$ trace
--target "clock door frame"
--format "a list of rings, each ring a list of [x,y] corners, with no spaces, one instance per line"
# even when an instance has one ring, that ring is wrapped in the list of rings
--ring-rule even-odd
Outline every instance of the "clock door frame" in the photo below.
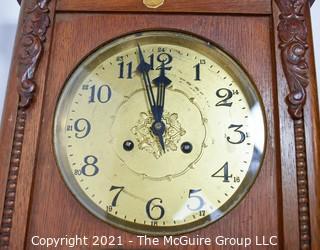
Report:
[[[273,98],[277,104],[277,109],[268,111],[273,113],[277,122],[274,136],[278,144],[274,145],[279,165],[279,199],[281,219],[280,225],[281,237],[281,247],[285,249],[320,249],[320,171],[320,128],[318,106],[309,5],[307,0],[239,0],[231,2],[226,0],[199,0],[196,5],[191,0],[171,1],[167,0],[164,5],[157,9],[150,9],[143,5],[142,0],[124,0],[120,3],[116,0],[33,0],[23,1],[15,45],[0,133],[0,161],[2,166],[0,170],[0,203],[1,225],[0,248],[23,249],[26,245],[34,184],[37,166],[40,139],[40,131],[46,122],[43,118],[44,105],[47,95],[47,80],[54,39],[53,32],[57,15],[64,13],[68,15],[83,14],[101,15],[134,14],[180,15],[227,15],[266,16],[270,17],[272,56],[274,82],[276,86]]]

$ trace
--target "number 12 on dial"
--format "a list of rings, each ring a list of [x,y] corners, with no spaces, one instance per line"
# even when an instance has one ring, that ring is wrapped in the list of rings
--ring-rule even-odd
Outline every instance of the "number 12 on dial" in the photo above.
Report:
[[[125,36],[101,46],[80,63],[70,75],[60,96],[54,117],[54,147],[57,163],[67,186],[81,204],[99,219],[115,227],[137,234],[160,235],[174,235],[186,233],[209,225],[224,216],[239,203],[253,184],[263,162],[265,147],[265,128],[264,109],[258,93],[246,71],[230,56],[213,43],[182,32],[150,31]]]

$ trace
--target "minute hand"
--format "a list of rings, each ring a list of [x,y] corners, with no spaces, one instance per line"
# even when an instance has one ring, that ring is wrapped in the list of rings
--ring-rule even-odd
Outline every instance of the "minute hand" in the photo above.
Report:
[[[142,74],[145,87],[147,93],[147,97],[152,114],[153,114],[154,120],[156,120],[157,113],[156,108],[155,100],[151,84],[151,81],[149,75],[149,71],[151,70],[151,66],[147,63],[145,61],[142,50],[139,44],[138,43],[139,60],[139,64],[137,70]]]

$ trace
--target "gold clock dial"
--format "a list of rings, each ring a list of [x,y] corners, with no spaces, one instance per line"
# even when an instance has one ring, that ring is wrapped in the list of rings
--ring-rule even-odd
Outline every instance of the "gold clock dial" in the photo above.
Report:
[[[78,200],[97,217],[115,226],[133,232],[154,235],[177,234],[197,229],[216,221],[237,205],[249,189],[257,175],[263,159],[265,146],[265,126],[263,108],[258,94],[246,73],[231,57],[214,45],[189,35],[173,32],[155,31],[134,34],[118,39],[103,46],[87,57],[72,73],[63,90],[56,109],[54,131],[54,144],[58,165],[68,186]]]

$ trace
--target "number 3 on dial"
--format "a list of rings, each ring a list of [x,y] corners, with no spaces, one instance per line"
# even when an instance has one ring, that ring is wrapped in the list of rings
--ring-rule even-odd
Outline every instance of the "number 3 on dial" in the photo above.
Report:
[[[98,218],[114,226],[137,234],[164,235],[173,235],[186,233],[206,226],[216,221],[229,212],[249,190],[258,173],[264,157],[265,145],[265,127],[263,105],[251,79],[238,63],[213,43],[182,32],[150,31],[125,36],[101,46],[80,63],[70,75],[60,96],[55,114],[54,131],[54,147],[58,166],[67,185],[80,203]]]

